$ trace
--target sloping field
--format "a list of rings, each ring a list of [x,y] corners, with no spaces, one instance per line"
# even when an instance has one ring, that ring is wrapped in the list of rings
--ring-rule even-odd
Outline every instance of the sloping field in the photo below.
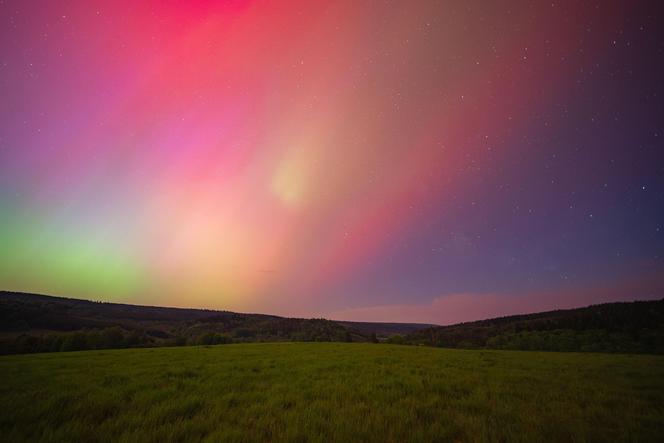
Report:
[[[0,432],[3,441],[247,441],[377,441],[657,441],[664,433],[664,356],[452,350],[378,344],[304,343],[279,343],[75,352],[0,357]]]

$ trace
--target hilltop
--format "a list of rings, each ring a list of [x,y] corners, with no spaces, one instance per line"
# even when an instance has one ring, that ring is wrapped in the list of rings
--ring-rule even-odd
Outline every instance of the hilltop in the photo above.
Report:
[[[524,315],[517,315],[451,325],[426,328],[414,332],[402,337],[394,337],[390,339],[413,344],[421,344],[452,348],[479,348],[525,350],[650,353],[664,354],[664,299],[660,300],[608,303],[574,309],[560,310]]]
[[[9,292],[0,292],[0,353],[18,353],[110,348],[189,345],[276,341],[316,341],[365,342],[385,339],[394,333],[408,333],[431,325],[339,322],[323,319],[288,318],[271,315],[212,310],[146,306],[101,302],[36,294]]]
[[[214,310],[145,306],[102,302],[24,293],[0,292],[0,354],[137,347],[200,345],[253,342],[309,341],[348,342],[381,342],[453,348],[596,352],[645,353],[664,354],[664,300],[610,303],[580,308],[510,316],[444,326],[410,323],[385,323],[338,321],[319,318],[308,319]]]

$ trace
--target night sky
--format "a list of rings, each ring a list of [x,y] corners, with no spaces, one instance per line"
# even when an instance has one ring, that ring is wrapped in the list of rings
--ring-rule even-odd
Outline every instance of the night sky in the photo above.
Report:
[[[0,289],[130,303],[195,307],[356,320],[446,323],[612,301],[664,298],[664,18],[658,2],[290,1],[277,2],[55,1],[0,1]]]

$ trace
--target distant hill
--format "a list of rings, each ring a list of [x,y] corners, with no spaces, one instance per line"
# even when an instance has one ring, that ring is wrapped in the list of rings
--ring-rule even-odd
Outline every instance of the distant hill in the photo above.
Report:
[[[656,301],[639,301],[601,304],[577,309],[561,310],[525,315],[518,315],[445,326],[427,328],[413,332],[402,338],[395,338],[405,343],[457,348],[481,348],[527,350],[612,352],[664,354],[664,299]]]
[[[86,349],[113,348],[147,346],[174,346],[190,344],[210,344],[263,341],[328,341],[367,342],[379,338],[384,340],[392,334],[409,332],[429,325],[339,322],[321,319],[286,318],[272,315],[235,313],[227,311],[157,307],[92,301],[35,294],[0,291],[0,354]]]
[[[144,306],[99,302],[43,295],[0,291],[0,354],[133,347],[199,345],[270,341],[324,341],[367,342],[372,341],[441,347],[557,351],[578,351],[664,354],[664,300],[595,305],[584,308],[511,316],[445,326],[405,323],[382,323],[337,321],[318,319],[286,318],[272,315],[236,313],[225,311]]]

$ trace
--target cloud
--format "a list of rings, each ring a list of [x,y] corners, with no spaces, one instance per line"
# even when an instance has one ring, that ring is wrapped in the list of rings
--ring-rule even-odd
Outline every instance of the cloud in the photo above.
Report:
[[[382,305],[347,309],[338,311],[331,314],[332,318],[345,320],[387,322],[391,321],[440,324],[442,325],[511,314],[535,308],[527,306],[532,303],[527,296],[517,296],[490,294],[470,294],[456,294],[441,296],[434,299],[428,304]]]
[[[609,302],[655,299],[664,297],[664,281],[657,277],[653,279],[628,280],[610,285],[594,287],[563,290],[556,292],[546,292],[522,294],[464,293],[445,295],[437,297],[427,304],[414,304],[382,305],[344,309],[332,313],[328,316],[333,319],[353,321],[398,322],[427,323],[444,325],[510,315],[525,314],[560,309],[567,309]]]

